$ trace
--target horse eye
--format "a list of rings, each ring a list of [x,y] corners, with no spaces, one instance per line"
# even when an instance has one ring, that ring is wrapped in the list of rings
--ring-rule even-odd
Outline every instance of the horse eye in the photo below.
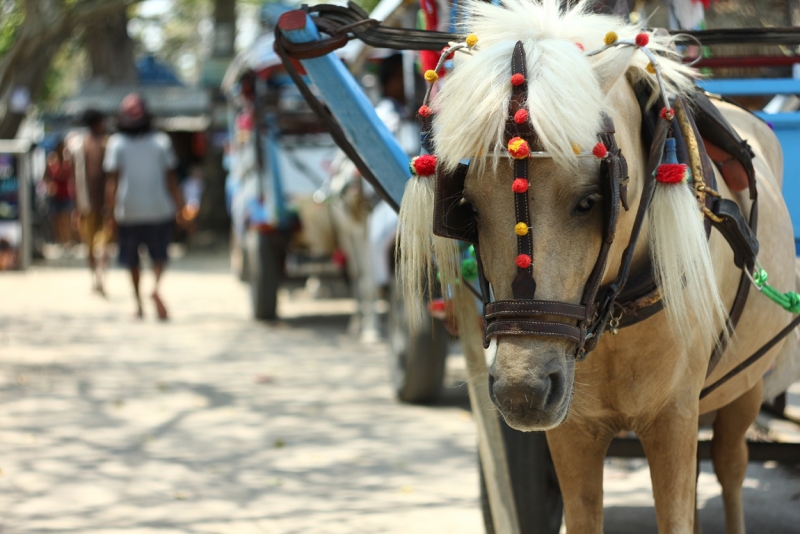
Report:
[[[575,208],[575,213],[579,215],[583,215],[588,214],[592,210],[596,203],[597,199],[597,195],[591,195],[582,199]]]

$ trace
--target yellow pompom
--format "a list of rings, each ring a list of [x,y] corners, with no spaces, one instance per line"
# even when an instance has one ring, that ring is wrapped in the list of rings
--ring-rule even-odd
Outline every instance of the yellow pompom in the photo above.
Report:
[[[527,235],[528,233],[528,227],[524,222],[520,222],[515,225],[514,231],[515,230],[516,235],[521,236]]]
[[[650,62],[646,67],[646,71],[651,74],[655,74],[656,72],[655,68],[652,62]]]
[[[466,37],[465,41],[468,47],[474,47],[478,42],[478,38],[475,34],[471,34]]]
[[[610,45],[617,41],[618,40],[618,36],[615,31],[611,31],[606,34],[604,38],[604,42],[606,45]]]
[[[433,70],[427,70],[424,74],[424,79],[428,82],[432,83],[437,81],[439,77],[437,73]]]
[[[574,154],[578,155],[582,152],[582,148],[581,145],[578,144],[573,142],[572,144],[571,142],[571,147],[574,153]]]

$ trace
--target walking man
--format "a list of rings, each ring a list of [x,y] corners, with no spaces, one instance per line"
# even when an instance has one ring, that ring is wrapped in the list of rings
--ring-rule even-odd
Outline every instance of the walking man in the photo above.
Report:
[[[105,116],[97,110],[88,109],[84,112],[81,123],[89,129],[85,134],[75,134],[68,137],[67,144],[72,156],[75,178],[77,207],[79,212],[79,226],[82,239],[88,250],[88,263],[93,279],[93,290],[104,296],[103,276],[107,263],[107,247],[110,230],[104,223],[104,208],[106,184],[106,175],[102,168],[106,147]],[[99,261],[94,254],[99,247]]]
[[[155,285],[152,295],[159,319],[167,320],[168,313],[159,293],[160,283],[167,260],[167,249],[171,240],[172,226],[176,221],[183,222],[180,214],[184,205],[178,185],[175,170],[178,163],[169,136],[162,132],[153,131],[151,127],[151,117],[142,98],[136,94],[130,94],[123,99],[120,108],[118,124],[119,132],[110,137],[107,144],[103,166],[108,175],[108,185],[106,199],[106,215],[113,218],[118,228],[119,262],[130,270],[137,306],[136,317],[143,317],[142,300],[140,294],[140,270],[139,247],[146,247],[150,256],[155,277]]]

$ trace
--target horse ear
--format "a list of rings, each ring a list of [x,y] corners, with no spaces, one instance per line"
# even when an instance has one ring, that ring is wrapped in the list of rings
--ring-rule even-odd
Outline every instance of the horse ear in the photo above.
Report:
[[[629,68],[633,53],[638,49],[628,46],[622,46],[610,49],[594,57],[597,58],[592,65],[601,90],[604,95],[608,93],[613,85],[619,80]]]

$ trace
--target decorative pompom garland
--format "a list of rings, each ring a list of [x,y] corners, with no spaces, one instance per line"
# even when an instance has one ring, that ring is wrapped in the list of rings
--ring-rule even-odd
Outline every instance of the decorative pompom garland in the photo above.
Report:
[[[527,142],[523,139],[519,137],[514,137],[508,141],[508,151],[511,156],[515,159],[523,159],[527,158],[530,153],[530,148]]]
[[[432,83],[437,81],[439,77],[439,75],[433,70],[427,70],[424,74],[424,78],[427,82]]]
[[[426,154],[416,157],[411,160],[409,168],[414,175],[422,177],[434,175],[436,171],[436,167],[437,161],[436,156]]]
[[[525,83],[525,79],[524,75],[520,73],[517,73],[511,76],[511,84],[516,87],[521,85]]]
[[[663,120],[672,121],[674,117],[674,111],[665,107],[661,109],[660,116]]]
[[[669,164],[661,164],[657,169],[656,174],[656,178],[658,182],[666,184],[677,184],[688,180],[691,174],[687,165],[679,163],[673,163]]]
[[[526,254],[519,254],[516,258],[516,264],[519,268],[523,269],[527,269],[531,265],[532,261],[531,257]]]
[[[604,37],[604,42],[606,45],[610,45],[614,43],[618,40],[618,36],[616,32],[612,31],[609,31]]]
[[[516,178],[512,184],[512,189],[514,193],[523,193],[527,192],[529,187],[529,183],[527,179],[523,178]]]
[[[635,44],[640,47],[643,47],[648,45],[649,41],[649,35],[646,33],[639,33],[635,38]]]
[[[606,146],[602,142],[598,142],[592,149],[592,153],[596,158],[601,159],[606,157],[608,153]]]
[[[427,118],[431,116],[432,112],[431,108],[427,105],[423,105],[419,108],[418,113],[420,117]]]
[[[478,38],[475,34],[471,34],[466,37],[465,42],[467,46],[471,48],[475,46],[478,42]]]
[[[527,235],[529,230],[527,224],[523,222],[520,222],[515,225],[514,230],[517,236],[523,236]]]
[[[651,61],[646,67],[645,71],[646,70],[649,74],[656,74],[656,72],[654,64]]]
[[[517,124],[524,124],[528,121],[529,117],[528,111],[524,109],[520,109],[515,113],[514,118],[514,122]]]
[[[582,152],[582,148],[580,144],[576,143],[572,142],[574,143],[571,143],[571,148],[574,154],[578,155]]]

